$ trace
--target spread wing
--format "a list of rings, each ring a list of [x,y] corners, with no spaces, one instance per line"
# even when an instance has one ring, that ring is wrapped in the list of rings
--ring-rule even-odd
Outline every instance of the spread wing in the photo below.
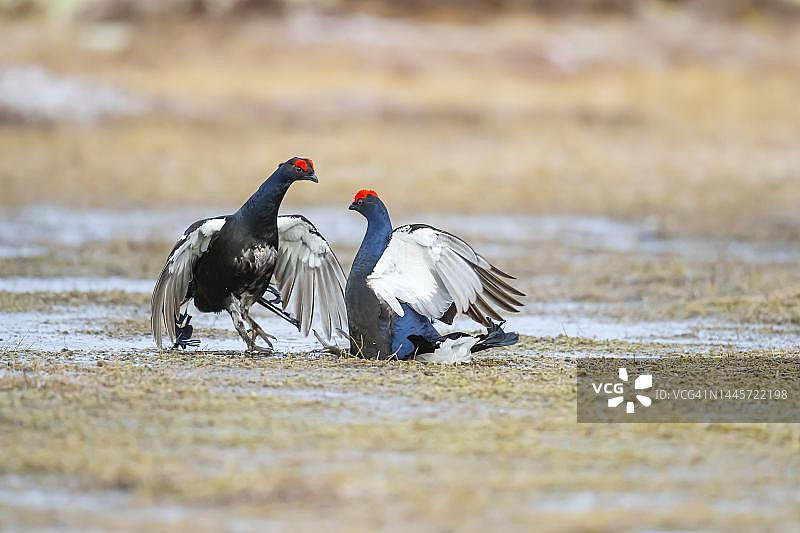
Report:
[[[367,280],[368,286],[400,316],[405,315],[400,302],[405,302],[416,311],[429,318],[451,322],[456,312],[463,313],[482,324],[489,325],[487,318],[502,320],[495,308],[515,313],[523,304],[515,298],[525,295],[503,280],[514,278],[493,266],[463,240],[449,233],[427,225],[416,224],[399,227],[393,231],[389,244]]]
[[[188,292],[192,279],[194,266],[199,258],[207,251],[212,241],[226,222],[226,217],[216,217],[198,221],[191,225],[184,233],[175,245],[167,260],[155,285],[151,299],[151,328],[157,346],[161,349],[164,328],[170,340],[174,342],[176,335],[176,323],[181,307],[188,299]]]
[[[285,215],[278,217],[278,231],[279,235],[278,258],[273,276],[274,282],[280,290],[284,310],[288,310],[301,324],[303,334],[307,336],[313,323],[320,325],[326,339],[330,339],[337,329],[347,330],[347,320],[344,293],[345,278],[341,265],[327,242],[310,221],[301,215]]]

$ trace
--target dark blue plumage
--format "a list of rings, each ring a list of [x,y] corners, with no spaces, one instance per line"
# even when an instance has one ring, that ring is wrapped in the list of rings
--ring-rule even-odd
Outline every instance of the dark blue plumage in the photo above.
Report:
[[[415,346],[408,336],[416,336],[424,339],[433,345],[439,340],[440,336],[439,332],[433,327],[431,320],[413,310],[408,304],[401,303],[405,314],[401,317],[396,315],[392,326],[391,349],[398,359],[403,360],[407,359],[414,354]]]
[[[491,347],[512,345],[518,341],[517,333],[505,333],[500,326],[482,313],[499,317],[482,296],[509,311],[521,305],[511,294],[523,295],[498,279],[497,275],[511,278],[493,267],[458,238],[426,225],[403,226],[394,231],[387,208],[372,190],[358,192],[350,209],[358,211],[367,219],[367,231],[354,260],[345,293],[352,354],[378,359],[395,358],[404,360],[416,355],[435,352],[444,345],[445,350],[435,356],[453,362],[470,353]],[[451,323],[456,313],[456,297],[444,289],[446,285],[465,292],[458,297],[473,302],[460,310],[487,326],[489,330],[484,336],[459,333],[443,336],[433,327],[433,319]],[[386,267],[393,278],[384,289],[393,295],[381,298],[370,280],[384,254],[393,255],[394,266]],[[413,299],[415,290],[426,296],[429,307],[413,306],[402,299],[402,293]],[[445,271],[422,272],[418,269],[436,269],[439,265],[426,263],[425,257],[438,255],[446,262]],[[401,245],[394,246],[393,235],[398,233],[418,236],[405,241],[408,248],[401,252]],[[446,274],[472,276],[477,286],[471,285],[463,279],[447,278]],[[440,294],[434,311],[430,310],[436,295],[444,291],[448,294]],[[401,295],[392,306],[388,301],[397,294]],[[451,358],[448,352],[459,353],[459,357]],[[453,266],[453,257],[463,263]],[[414,272],[424,279],[416,280]],[[440,243],[439,238],[448,240]]]
[[[354,260],[348,280],[345,295],[348,312],[349,331],[351,338],[351,352],[368,356],[374,353],[376,357],[382,358],[395,354],[398,359],[406,359],[414,353],[414,346],[408,338],[409,334],[421,336],[433,342],[439,335],[430,320],[416,312],[406,304],[402,304],[405,314],[401,317],[379,301],[373,292],[367,285],[367,278],[386,249],[392,234],[392,224],[387,208],[378,198],[376,202],[371,202],[361,211],[367,219],[368,227],[360,248]]]
[[[367,284],[367,279],[385,250],[391,237],[392,225],[388,212],[382,204],[367,206],[361,213],[367,218],[368,227],[360,248],[355,256],[345,290],[345,300],[347,309],[349,334],[351,339],[351,350],[353,354],[369,357],[388,358],[391,354],[392,320],[395,315],[389,307],[379,301]]]

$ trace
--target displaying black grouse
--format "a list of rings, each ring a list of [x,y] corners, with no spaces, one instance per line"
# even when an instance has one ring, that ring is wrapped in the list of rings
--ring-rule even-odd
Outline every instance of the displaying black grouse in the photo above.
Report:
[[[168,257],[154,288],[151,301],[151,325],[156,345],[161,348],[164,329],[174,348],[196,345],[200,342],[192,339],[191,317],[180,309],[191,300],[200,312],[228,312],[238,333],[246,344],[249,351],[269,351],[255,344],[259,337],[271,348],[271,338],[250,315],[251,305],[259,303],[293,323],[307,335],[313,321],[319,323],[326,339],[346,324],[343,287],[345,280],[341,266],[327,242],[309,220],[299,215],[277,216],[280,204],[292,182],[305,180],[318,182],[311,159],[295,157],[281,164],[235,214],[198,220],[183,233]],[[275,297],[270,299],[263,298],[267,290]],[[282,300],[282,309],[275,306]]]
[[[393,230],[388,211],[374,190],[362,190],[357,193],[349,209],[359,211],[367,220],[367,230],[347,281],[345,296],[352,353],[371,358],[417,359],[432,362],[452,362],[469,361],[471,353],[492,347],[512,345],[518,341],[518,334],[503,332],[502,319],[494,307],[514,313],[523,305],[517,298],[525,295],[504,280],[514,278],[493,266],[467,243],[454,235],[424,224],[404,225]],[[460,312],[487,327],[487,334],[477,335],[460,332],[442,336],[432,325],[434,319],[450,325]]]

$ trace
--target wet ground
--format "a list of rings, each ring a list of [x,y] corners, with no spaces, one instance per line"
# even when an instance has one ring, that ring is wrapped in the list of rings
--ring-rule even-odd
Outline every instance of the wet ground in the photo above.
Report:
[[[157,354],[148,333],[147,312],[152,281],[175,235],[196,218],[226,209],[113,212],[41,207],[2,210],[0,297],[0,463],[0,512],[11,529],[67,524],[74,528],[261,531],[267,529],[374,529],[398,522],[428,530],[506,528],[619,530],[756,529],[793,532],[799,522],[800,435],[795,424],[596,425],[575,423],[575,360],[584,357],[727,357],[738,354],[796,354],[800,326],[783,306],[771,313],[769,299],[795,294],[785,287],[800,249],[786,242],[666,238],[655,220],[628,221],[586,216],[418,215],[412,220],[435,224],[467,238],[494,263],[518,275],[518,285],[530,294],[524,313],[510,317],[507,326],[523,335],[520,345],[488,353],[461,367],[340,359],[318,352],[319,346],[280,320],[259,311],[260,322],[279,338],[274,357],[246,356],[227,316],[194,314],[200,349]],[[347,265],[363,231],[361,218],[334,206],[302,211],[323,230]],[[629,526],[629,517],[636,516],[643,528]]]
[[[536,297],[540,287],[551,286],[556,275],[561,285],[585,285],[579,265],[584,263],[596,278],[610,277],[618,269],[631,268],[621,276],[647,276],[660,265],[679,271],[678,276],[692,278],[686,272],[706,270],[718,277],[723,267],[747,271],[748,276],[792,266],[800,257],[800,246],[788,242],[662,238],[656,221],[634,222],[587,216],[453,215],[417,215],[412,220],[429,223],[466,237],[484,255],[521,277],[517,284],[531,294],[523,314],[510,316],[508,326],[524,335],[542,337],[558,336],[666,344],[696,351],[717,347],[733,350],[765,348],[789,348],[795,345],[800,326],[779,317],[743,321],[713,308],[703,316],[680,316],[657,287],[648,287],[649,294],[636,296],[615,294],[612,287],[595,286],[592,294],[567,290],[546,298]],[[81,335],[106,335],[99,350],[147,349],[150,345],[145,324],[148,311],[146,303],[153,284],[152,277],[139,277],[145,272],[156,273],[172,239],[193,219],[226,209],[121,212],[100,210],[86,211],[42,206],[0,210],[4,223],[0,232],[0,247],[7,257],[2,267],[7,277],[0,278],[0,312],[9,327],[1,341],[5,347],[23,346],[44,351],[85,348],[100,340],[83,342]],[[346,264],[359,242],[364,229],[362,219],[337,207],[301,209],[324,232]],[[115,255],[108,247],[121,244],[128,247],[114,273],[105,265],[84,261],[76,272],[69,263],[73,255]],[[233,331],[226,316],[194,314],[196,324],[217,336]],[[266,326],[285,337],[297,337],[283,321],[257,311]],[[306,351],[316,347],[314,340],[292,339],[280,349]],[[204,349],[232,349],[224,340],[209,340],[202,345]],[[47,276],[59,267],[73,275]],[[672,285],[675,279],[660,279],[662,285]],[[396,224],[413,221],[399,215]],[[99,296],[109,307],[94,304]],[[599,261],[608,271],[595,271]],[[566,262],[569,269],[552,272]],[[550,253],[560,257],[548,264]],[[690,285],[691,278],[677,281]],[[713,289],[718,295],[727,287]],[[704,314],[699,307],[693,315]],[[110,258],[98,257],[98,263]]]

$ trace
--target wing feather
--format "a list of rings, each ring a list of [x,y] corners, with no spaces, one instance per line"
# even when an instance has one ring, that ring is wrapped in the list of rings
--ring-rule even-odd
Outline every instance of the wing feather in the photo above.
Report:
[[[302,322],[303,314],[303,304],[305,300],[305,293],[307,286],[307,282],[305,278],[305,273],[298,264],[300,262],[298,258],[293,264],[293,271],[296,277],[295,282],[295,298],[286,303],[291,302],[293,316],[297,319],[301,321],[301,326],[303,326]]]
[[[327,289],[328,309],[335,309],[335,313],[331,313],[327,314],[331,333],[335,334],[337,329],[339,324],[347,324],[346,306],[334,305],[337,301],[344,301],[344,286],[346,282],[343,277],[343,273],[341,269],[335,268],[332,264],[327,264],[323,270],[324,276],[324,285]]]
[[[401,303],[407,303],[414,310],[431,319],[441,319],[453,305],[456,311],[465,314],[480,323],[489,324],[487,319],[502,320],[495,307],[510,312],[516,312],[524,305],[516,298],[525,294],[499,278],[515,279],[492,265],[466,242],[454,235],[427,225],[416,224],[396,228],[387,247],[367,280],[369,286],[377,296],[393,309],[400,317],[404,314]]]
[[[200,257],[207,251],[213,240],[226,222],[226,217],[216,217],[198,221],[191,225],[180,238],[169,255],[155,285],[151,298],[151,330],[158,348],[162,349],[164,329],[172,343],[176,337],[176,324],[181,306],[188,300],[188,292],[192,279],[194,266]]]
[[[308,335],[310,329],[313,316],[315,300],[314,287],[315,274],[317,267],[315,267],[313,259],[309,256],[308,262],[311,267],[304,272],[304,297],[302,307],[302,318],[301,322],[304,335]]]
[[[331,280],[328,277],[328,265],[322,264],[318,272],[320,291],[319,296],[320,306],[320,320],[323,332],[324,338],[331,338],[332,334],[332,322],[330,313],[327,314],[321,311],[323,309],[327,309],[331,300],[329,296]]]
[[[278,249],[279,256],[273,278],[281,294],[284,310],[290,309],[294,317],[300,321],[303,334],[308,335],[313,325],[318,323],[327,340],[339,329],[347,329],[347,322],[344,295],[345,278],[340,264],[329,244],[310,221],[300,215],[284,215],[278,217],[279,244]]]
[[[489,296],[501,306],[507,310],[513,312],[513,307],[521,307],[523,304],[508,292],[505,292],[487,272],[479,267],[477,266],[475,270],[481,282],[483,287],[487,294]]]
[[[478,296],[475,303],[477,307],[481,312],[481,317],[488,317],[492,319],[501,322],[502,318],[490,304],[484,299],[480,296]]]

